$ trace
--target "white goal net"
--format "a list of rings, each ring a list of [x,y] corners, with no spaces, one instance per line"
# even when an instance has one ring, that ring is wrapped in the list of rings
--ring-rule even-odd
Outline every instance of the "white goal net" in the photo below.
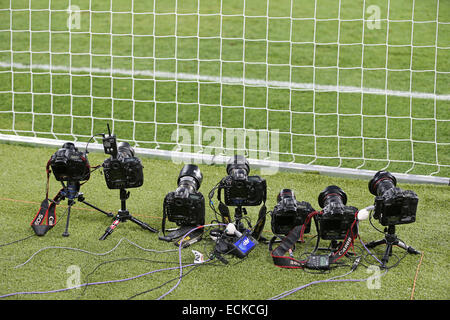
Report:
[[[155,0],[13,0],[0,2],[0,140],[59,144],[67,140],[84,143],[94,134],[105,132],[107,122],[120,140],[128,141],[143,153],[158,155],[184,154],[200,161],[210,161],[239,152],[257,163],[275,164],[280,168],[358,175],[383,169],[398,173],[417,181],[448,183],[450,170],[450,1],[437,0]]]

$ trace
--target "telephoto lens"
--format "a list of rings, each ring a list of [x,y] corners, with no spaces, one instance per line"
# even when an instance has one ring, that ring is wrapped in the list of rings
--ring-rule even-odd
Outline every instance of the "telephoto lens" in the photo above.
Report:
[[[277,196],[277,201],[278,203],[284,199],[296,199],[294,191],[290,189],[282,189]]]
[[[203,176],[197,165],[187,164],[180,171],[177,182],[178,186],[176,190],[167,194],[164,200],[164,215],[166,215],[169,221],[177,223],[177,225],[192,226],[204,224],[205,214],[205,206],[203,194],[199,191],[203,178]]]
[[[134,157],[134,150],[130,145],[128,142],[120,142],[118,145],[118,158],[122,158],[122,159],[126,158],[130,158]]]
[[[175,191],[175,197],[184,198],[188,198],[190,193],[192,194],[198,191],[201,185],[203,178],[203,176],[197,165],[187,164],[181,169],[178,179],[178,187]]]
[[[243,180],[247,180],[248,175],[250,171],[250,169],[248,161],[244,156],[240,155],[235,155],[228,164],[226,170],[228,175],[232,176],[235,181]]]

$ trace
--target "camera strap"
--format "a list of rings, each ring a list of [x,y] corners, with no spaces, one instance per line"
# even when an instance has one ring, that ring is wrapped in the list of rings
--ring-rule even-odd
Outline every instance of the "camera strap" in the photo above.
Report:
[[[285,255],[287,252],[292,253],[292,249],[297,241],[299,240],[302,232],[303,224],[295,227],[289,232],[287,236],[283,238],[280,245],[275,249],[271,252],[271,256],[275,265],[279,267],[286,268],[303,269],[305,265],[306,261],[301,261],[296,259],[291,256],[287,256]],[[271,250],[271,242],[269,248]]]
[[[257,222],[254,227],[251,235],[257,240],[260,240],[262,231],[263,231],[265,224],[267,212],[267,209],[265,203],[265,199],[262,207],[261,207],[259,211],[258,218]]]
[[[36,235],[41,236],[45,235],[56,223],[56,206],[61,198],[62,197],[61,192],[64,189],[61,189],[53,199],[54,200],[49,200],[48,197],[42,201],[41,205],[36,215],[30,224]]]
[[[263,187],[264,192],[263,197],[263,204],[259,211],[257,223],[256,223],[254,228],[253,229],[252,235],[256,240],[260,240],[261,238],[261,234],[264,228],[266,220],[267,210],[266,203],[267,195],[266,180],[263,180],[264,188]]]
[[[293,249],[297,241],[303,242],[303,235],[307,225],[310,221],[315,215],[320,214],[317,210],[309,214],[305,220],[304,224],[295,227],[285,236],[287,237],[282,238],[281,243],[277,248],[272,251],[272,243],[274,239],[273,237],[269,245],[269,249],[271,252],[271,256],[275,265],[279,267],[286,268],[297,268],[303,269],[307,261],[303,261],[295,259],[292,255]],[[288,252],[290,253],[290,257],[284,256]]]
[[[49,187],[49,181],[51,170],[50,171],[51,157],[46,164],[46,173],[47,177],[46,184],[46,198],[42,202],[38,211],[34,218],[30,224],[36,235],[41,236],[45,235],[47,231],[53,227],[56,222],[56,215],[55,211],[57,202],[59,201],[61,189],[51,202],[48,197]]]
[[[224,182],[226,178],[223,178],[219,183],[217,187],[218,189],[217,194],[217,198],[219,202],[219,207],[218,205],[219,212],[222,218],[222,222],[225,224],[231,223],[232,219],[231,218],[230,212],[228,206],[223,203],[221,199],[221,194],[222,190],[224,187]]]
[[[357,217],[357,213],[359,212],[356,212],[355,217],[355,219],[350,227],[347,231],[347,233],[338,250],[331,255],[330,259],[330,263],[336,262],[339,259],[347,254],[347,253],[351,246],[353,249],[353,244],[354,240],[358,235],[357,224],[358,222]],[[354,234],[354,228],[356,232]]]
[[[306,226],[314,216],[322,214],[322,212],[315,211],[309,214],[303,225],[296,226],[289,232],[287,236],[283,238],[280,245],[276,249],[272,250],[273,237],[270,243],[269,248],[274,264],[279,267],[286,268],[304,268],[307,262],[306,260],[296,260],[292,255],[288,257],[285,255],[287,252],[292,253],[296,242],[299,241],[303,242],[303,236]],[[334,263],[339,259],[347,254],[348,250],[353,246],[353,241],[357,236],[357,228],[355,233],[354,230],[357,225],[356,212],[355,216],[355,220],[348,230],[345,238],[342,242],[338,250],[331,254],[329,260],[329,264]]]

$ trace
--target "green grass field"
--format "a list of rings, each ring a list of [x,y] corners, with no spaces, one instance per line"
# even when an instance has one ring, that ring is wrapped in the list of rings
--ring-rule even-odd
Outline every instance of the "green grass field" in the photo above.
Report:
[[[43,237],[34,236],[10,245],[5,244],[34,235],[29,225],[45,196],[45,164],[55,148],[39,148],[1,143],[0,148],[0,164],[3,169],[0,174],[1,195],[0,200],[0,267],[2,271],[0,278],[0,297],[11,293],[65,289],[72,275],[69,271],[75,266],[80,272],[81,284],[128,278],[152,271],[178,265],[178,253],[153,253],[144,251],[124,241],[110,254],[98,255],[56,247],[76,248],[94,253],[104,253],[116,246],[120,239],[126,238],[144,248],[161,250],[176,249],[175,245],[159,240],[157,235],[143,230],[132,222],[121,223],[105,241],[98,240],[110,223],[110,219],[77,201],[73,208],[70,223],[70,236],[65,238],[61,235],[64,229],[66,200],[57,209],[58,224]],[[412,296],[418,300],[449,300],[450,284],[448,274],[449,254],[448,187],[442,186],[400,184],[401,188],[414,190],[420,198],[416,223],[396,227],[398,236],[408,244],[421,251],[423,255],[404,255],[404,251],[396,247],[389,263],[394,264],[402,257],[400,263],[381,278],[380,289],[369,289],[366,282],[325,283],[313,285],[287,297],[286,299],[313,300],[347,299],[352,300],[409,300]],[[264,300],[290,289],[343,274],[350,270],[348,266],[339,267],[326,274],[313,274],[298,270],[282,269],[274,266],[266,244],[260,243],[245,260],[229,257],[229,266],[218,263],[200,266],[187,275],[188,267],[178,287],[165,298],[180,300]],[[131,190],[127,205],[131,214],[157,229],[161,230],[162,202],[166,193],[174,190],[181,165],[168,161],[142,158],[144,166],[144,186]],[[317,195],[328,185],[337,184],[348,194],[348,204],[361,208],[373,203],[373,197],[367,189],[367,181],[326,177],[318,175],[281,172],[266,178],[268,187],[268,209],[273,208],[277,192],[282,188],[292,188],[299,199],[310,202],[314,208],[318,208]],[[144,291],[155,288],[179,276],[179,269],[155,273],[124,282],[89,286],[57,293],[13,295],[3,299],[72,299],[93,300],[126,299]],[[107,190],[104,177],[96,171],[81,189],[87,201],[107,211],[116,212],[120,206],[118,190]],[[226,174],[223,166],[199,165],[204,177],[200,191],[205,195]],[[182,263],[192,263],[194,258],[191,249],[197,250],[206,255],[213,249],[214,242],[207,238],[182,251]],[[365,220],[360,223],[360,236],[366,242],[382,238],[382,234],[378,232]],[[176,284],[175,280],[159,288],[138,296],[133,299],[156,299]],[[357,270],[345,278],[350,279],[364,279],[372,275],[367,268],[373,260],[364,260]],[[91,153],[89,157],[91,165],[101,164],[106,156],[100,153]],[[295,253],[297,258],[301,253],[312,249],[312,243],[298,244]],[[50,198],[61,188],[52,175],[50,182]],[[272,236],[269,216],[263,234],[267,239]],[[257,216],[257,208],[249,208],[248,217],[255,223]],[[209,206],[206,211],[206,223],[215,218]],[[379,255],[385,251],[382,246],[372,251]],[[315,233],[314,227],[306,240],[315,241],[312,237]],[[14,268],[24,263],[38,250],[42,250],[24,265]],[[321,241],[321,246],[327,246],[327,241]],[[375,220],[375,226],[382,228]]]
[[[450,1],[440,1],[438,11],[436,1],[409,1],[392,1],[380,0],[365,1],[366,9],[371,5],[379,6],[381,19],[379,29],[371,29],[363,22],[364,10],[362,1],[320,1],[316,7],[314,1],[260,1],[178,1],[177,9],[174,1],[130,1],[71,1],[80,8],[80,28],[69,31],[67,25],[69,1],[52,1],[42,0],[13,2],[1,0],[0,6],[0,133],[26,135],[86,141],[92,134],[105,131],[106,123],[111,123],[118,138],[149,148],[174,149],[177,143],[171,134],[178,129],[193,131],[193,122],[200,121],[203,128],[237,128],[249,130],[279,130],[279,160],[375,170],[386,166],[390,171],[450,176],[449,100],[344,91],[340,89],[315,89],[276,86],[276,81],[325,86],[365,88],[442,95],[449,95]],[[204,75],[211,80],[192,80],[161,77],[161,73]],[[264,85],[223,82],[221,78],[266,80]],[[122,69],[129,73],[105,73],[98,70]],[[151,71],[155,76],[142,75],[137,71]],[[201,141],[200,145],[207,146],[209,141]]]

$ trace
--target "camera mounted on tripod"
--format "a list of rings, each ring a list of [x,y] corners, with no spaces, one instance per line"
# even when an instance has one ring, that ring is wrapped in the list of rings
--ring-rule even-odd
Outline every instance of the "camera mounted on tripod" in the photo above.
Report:
[[[370,193],[375,196],[374,211],[374,218],[378,220],[384,226],[413,223],[415,222],[418,203],[418,197],[416,193],[410,190],[406,190],[396,187],[397,181],[395,177],[389,172],[385,171],[378,171],[370,181],[368,185]]]
[[[104,240],[113,232],[120,222],[125,222],[129,220],[135,223],[146,230],[156,233],[158,231],[147,224],[137,219],[130,214],[126,206],[126,202],[130,195],[129,191],[125,189],[141,187],[144,181],[143,174],[143,166],[141,160],[135,156],[134,149],[126,142],[120,142],[117,146],[117,140],[115,135],[111,134],[109,124],[107,124],[108,132],[108,136],[102,134],[102,140],[105,154],[111,155],[111,157],[105,160],[102,165],[106,183],[109,189],[120,189],[120,194],[121,208],[115,216],[111,225],[105,231],[99,240]]]
[[[90,176],[90,165],[87,156],[87,152],[80,151],[76,148],[74,143],[70,142],[65,142],[63,146],[52,155],[49,161],[49,165],[50,165],[53,172],[54,176],[57,181],[65,181],[76,182],[85,181],[89,180]]]
[[[252,235],[256,240],[260,240],[261,233],[264,227],[266,212],[267,212],[265,203],[267,196],[267,191],[266,180],[257,175],[249,176],[250,168],[249,163],[245,157],[241,155],[235,155],[229,161],[226,168],[227,175],[211,191],[209,195],[210,205],[216,188],[218,189],[217,199],[219,200],[219,210],[223,223],[227,224],[232,221],[228,206],[235,206],[235,223],[239,231],[245,230],[242,224],[241,220],[247,213],[245,206],[258,206],[262,204],[258,216],[258,220],[253,228]],[[221,198],[222,189],[224,196],[224,203]]]
[[[81,202],[102,213],[111,217],[112,213],[106,212],[85,201],[83,194],[79,192],[81,185],[89,180],[91,172],[91,167],[89,163],[87,155],[88,153],[87,149],[83,152],[78,150],[73,142],[67,142],[51,156],[47,163],[46,170],[47,176],[46,197],[42,203],[38,212],[31,223],[32,228],[38,236],[42,236],[56,224],[56,205],[63,200],[68,199],[68,204],[66,226],[65,230],[62,235],[65,237],[70,236],[68,231],[71,209],[76,199]],[[52,170],[56,180],[61,182],[62,187],[51,201],[48,197],[49,179]],[[99,166],[93,168],[95,169],[99,167]]]
[[[219,195],[222,188],[224,192],[224,200],[226,205],[231,206],[257,206],[266,201],[266,181],[258,176],[249,176],[250,168],[248,161],[243,155],[235,155],[229,163],[227,164],[226,171],[228,175],[221,181],[219,188]]]
[[[110,128],[108,123],[108,136],[103,135],[103,145],[105,153],[111,155],[111,157],[105,160],[103,164],[103,170],[107,187],[110,189],[117,189],[136,188],[142,186],[144,181],[143,172],[143,166],[141,160],[135,156],[134,149],[126,142],[121,142],[117,145],[116,136],[111,134]]]
[[[205,202],[203,194],[198,191],[201,185],[203,179],[203,175],[197,165],[191,164],[187,164],[180,171],[177,182],[178,188],[174,191],[170,192],[165,196],[163,204],[163,214],[162,227],[163,235],[158,238],[167,242],[176,241],[176,245],[182,236],[195,227],[205,224]],[[203,232],[203,228],[199,228],[190,234],[189,239],[185,239],[182,243],[186,246],[201,239]],[[165,236],[165,224],[166,218],[171,222],[175,222],[179,228]]]
[[[408,224],[416,221],[416,213],[419,199],[416,193],[410,190],[404,190],[397,187],[397,180],[390,172],[384,171],[378,171],[369,182],[368,186],[370,193],[375,196],[373,217],[378,220],[380,224],[387,227],[384,231],[385,235],[384,239],[373,241],[366,244],[367,248],[373,248],[381,244],[386,245],[385,252],[381,260],[381,267],[385,268],[389,259],[392,254],[392,247],[395,245],[403,249],[412,254],[417,254],[421,253],[412,247],[407,245],[397,237],[396,233],[395,226],[401,224]]]

